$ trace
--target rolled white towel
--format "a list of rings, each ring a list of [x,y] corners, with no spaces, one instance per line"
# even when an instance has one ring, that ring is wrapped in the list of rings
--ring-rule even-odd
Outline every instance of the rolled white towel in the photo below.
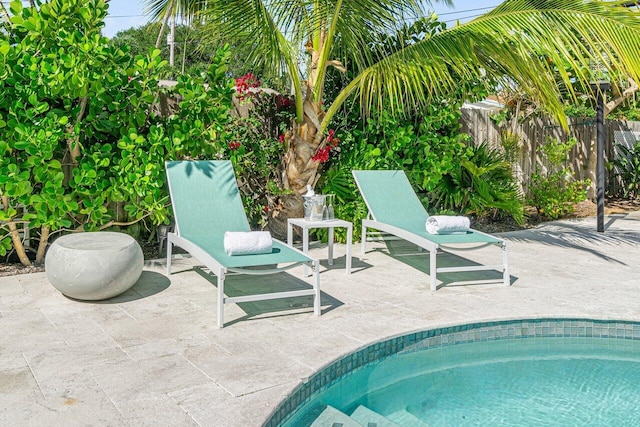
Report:
[[[271,253],[272,251],[272,238],[269,231],[235,232],[227,231],[224,236],[224,248],[226,253],[231,256],[238,255],[260,254]]]
[[[434,216],[430,216],[426,222],[426,230],[431,234],[446,234],[467,232],[470,228],[470,221],[468,217],[462,216],[455,216],[438,215]]]

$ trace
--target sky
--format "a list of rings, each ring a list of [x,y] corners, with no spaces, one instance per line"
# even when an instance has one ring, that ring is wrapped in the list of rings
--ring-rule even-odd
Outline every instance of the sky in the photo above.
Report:
[[[145,24],[148,20],[144,13],[143,0],[110,0],[109,5],[109,14],[105,22],[104,35],[111,38],[119,31],[134,27],[138,27]],[[443,21],[450,25],[454,24],[458,20],[463,22],[476,17],[488,11],[502,2],[502,0],[453,0],[454,7],[450,8],[441,4],[435,4],[433,8]]]

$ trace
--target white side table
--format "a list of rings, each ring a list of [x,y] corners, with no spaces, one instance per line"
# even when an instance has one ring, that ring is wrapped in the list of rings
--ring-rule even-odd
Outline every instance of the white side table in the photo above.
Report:
[[[352,223],[348,221],[338,219],[313,221],[302,218],[288,218],[287,241],[290,246],[293,244],[293,225],[301,227],[303,231],[303,252],[307,255],[309,246],[309,229],[314,228],[328,228],[328,264],[333,266],[333,254],[334,232],[334,228],[339,227],[343,227],[347,229],[346,258],[346,273],[351,274],[351,261]],[[303,274],[307,275],[306,266]]]

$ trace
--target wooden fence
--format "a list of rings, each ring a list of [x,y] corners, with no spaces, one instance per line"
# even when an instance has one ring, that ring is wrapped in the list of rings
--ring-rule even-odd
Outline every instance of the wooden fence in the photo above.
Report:
[[[574,136],[579,142],[569,155],[568,164],[577,179],[590,178],[593,188],[588,192],[591,199],[595,199],[596,139],[596,127],[595,118],[569,119],[569,133],[565,131],[551,120],[542,118],[532,118],[512,129],[508,124],[497,126],[490,118],[496,112],[485,109],[475,109],[463,108],[461,117],[462,131],[470,135],[475,144],[486,142],[493,148],[502,148],[501,137],[506,132],[513,132],[518,136],[519,146],[514,161],[517,176],[521,183],[523,190],[527,192],[533,174],[540,168],[544,170],[547,166],[539,156],[539,146],[550,138],[565,141]],[[613,120],[605,120],[605,156],[607,193],[611,195],[620,195],[619,171],[611,166],[611,160],[619,154],[615,144],[623,144],[631,148],[640,137],[640,122]]]

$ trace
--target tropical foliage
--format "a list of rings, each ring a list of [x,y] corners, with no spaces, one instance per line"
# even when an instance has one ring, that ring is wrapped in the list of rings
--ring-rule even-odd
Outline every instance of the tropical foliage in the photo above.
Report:
[[[296,104],[296,122],[286,134],[283,161],[283,184],[294,192],[303,193],[307,184],[315,185],[319,180],[322,163],[329,145],[328,134],[333,118],[347,100],[355,96],[365,114],[372,115],[384,110],[396,116],[447,99],[467,84],[481,82],[492,85],[514,86],[541,105],[561,123],[565,123],[562,97],[576,98],[576,87],[586,87],[596,77],[592,65],[597,63],[602,71],[638,80],[640,65],[636,59],[640,41],[640,23],[634,13],[618,6],[613,2],[562,0],[509,0],[476,20],[451,28],[438,28],[415,39],[406,39],[399,43],[386,43],[378,35],[399,33],[398,25],[411,17],[425,17],[424,3],[411,0],[350,2],[340,0],[324,2],[209,0],[202,16],[211,33],[221,33],[251,45],[253,50],[247,61],[277,75],[286,74],[291,82]],[[325,96],[326,78],[331,67],[343,71],[352,70],[354,76],[330,104]],[[350,53],[350,62],[340,61],[345,51]],[[562,80],[562,88],[556,84],[556,74]],[[570,75],[566,68],[582,71]]]
[[[636,142],[631,148],[618,143],[617,147],[621,155],[613,161],[614,165],[618,168],[624,197],[638,198],[640,195],[640,143]]]
[[[163,165],[166,159],[215,157],[226,147],[225,131],[230,118],[232,86],[226,75],[226,59],[229,51],[221,51],[214,59],[205,79],[179,78],[176,86],[171,91],[158,87],[159,77],[167,66],[156,50],[145,56],[132,57],[126,50],[113,46],[100,33],[107,8],[103,0],[53,0],[38,7],[24,8],[19,0],[10,4],[11,19],[6,33],[0,35],[0,199],[0,255],[13,247],[25,266],[30,263],[19,233],[21,227],[28,227],[40,235],[36,262],[41,262],[50,236],[57,231],[98,230],[142,221],[156,224],[168,221],[169,210]],[[162,100],[175,95],[180,99],[178,111],[169,116],[159,112],[166,108]]]
[[[267,223],[272,209],[277,206],[279,198],[285,194],[277,167],[284,152],[283,134],[290,122],[293,104],[290,98],[282,95],[259,92],[236,92],[236,112],[227,126],[227,137],[229,141],[229,150],[219,154],[233,162],[244,204],[250,224],[254,227],[264,227]],[[286,218],[284,223],[279,226],[286,231]],[[242,101],[238,100],[238,96],[244,97]],[[237,82],[236,88],[243,86]]]
[[[173,70],[167,66],[165,78],[175,78],[181,74],[198,76],[207,70],[212,61],[217,49],[209,50],[198,49],[204,36],[198,26],[178,25],[175,29],[175,56],[176,60]],[[111,44],[122,49],[127,48],[131,56],[146,55],[155,48],[156,39],[161,27],[161,23],[149,23],[140,27],[120,31],[109,40]],[[169,57],[169,47],[165,42],[160,45],[161,57],[165,59]],[[229,69],[233,69],[232,64]]]
[[[466,159],[468,149],[463,135],[460,131],[460,105],[453,102],[449,104],[435,104],[424,108],[413,118],[401,119],[393,117],[388,111],[379,112],[377,120],[369,120],[364,128],[347,128],[335,133],[340,140],[338,148],[328,163],[328,167],[319,184],[323,194],[336,194],[337,201],[334,206],[337,216],[358,221],[366,217],[367,211],[362,199],[358,197],[358,192],[350,170],[375,169],[405,169],[413,186],[421,196],[426,207],[429,203],[427,194],[454,167],[458,159]],[[357,226],[354,230],[354,235],[358,236],[359,230]],[[345,237],[340,235],[340,230],[336,230],[339,238]]]
[[[456,164],[440,181],[432,193],[432,203],[442,209],[481,217],[490,216],[511,216],[521,225],[524,221],[524,197],[513,174],[511,165],[500,150],[490,148],[485,142],[477,146],[471,145],[468,158],[456,158]]]
[[[222,49],[229,44],[227,39],[221,34],[214,41],[212,35],[207,33],[197,21],[189,25],[175,25],[175,63],[173,67],[166,67],[161,77],[167,79],[175,79],[182,74],[199,77],[206,73],[218,49]],[[161,28],[161,22],[152,22],[142,26],[121,31],[110,39],[110,43],[119,48],[127,48],[130,55],[135,56],[140,55],[144,56],[155,49],[157,38]],[[229,56],[227,72],[229,76],[239,77],[251,73],[259,75],[268,74],[263,70],[257,69],[250,64],[246,62],[246,50],[252,46],[230,44],[229,49],[233,54]],[[262,86],[286,91],[286,87],[282,83],[282,79],[267,78],[261,77]],[[169,46],[163,41],[159,47],[163,59],[169,59]],[[204,42],[205,38],[207,41],[206,48]]]

